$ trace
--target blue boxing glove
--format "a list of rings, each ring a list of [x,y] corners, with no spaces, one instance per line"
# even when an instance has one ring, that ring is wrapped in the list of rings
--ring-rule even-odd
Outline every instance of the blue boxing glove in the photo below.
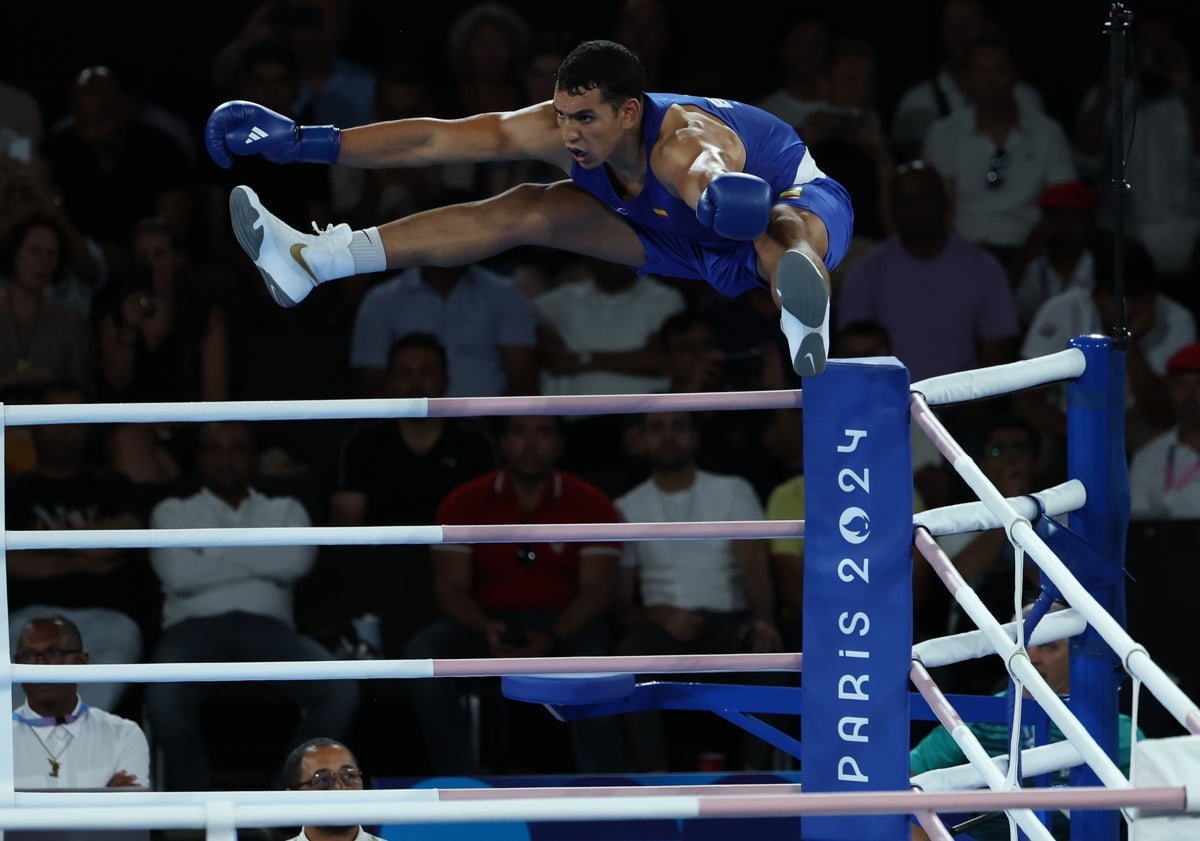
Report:
[[[773,193],[769,184],[761,178],[750,174],[738,172],[727,172],[714,177],[702,193],[696,207],[696,215],[699,222],[714,229],[720,236],[734,240],[752,240],[766,231],[773,202]]]
[[[298,126],[293,120],[260,105],[246,101],[237,100],[224,103],[214,110],[207,121],[205,131],[205,143],[211,159],[226,170],[232,166],[232,156],[258,154],[274,163],[309,162],[331,164],[336,163],[340,150],[340,130],[333,126]]]

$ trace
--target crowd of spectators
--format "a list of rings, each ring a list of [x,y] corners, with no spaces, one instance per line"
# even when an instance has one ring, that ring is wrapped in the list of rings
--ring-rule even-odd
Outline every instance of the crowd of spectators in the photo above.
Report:
[[[1132,202],[1125,265],[1115,267],[1110,155],[1113,100],[1098,20],[1078,20],[1075,35],[1095,64],[1074,89],[1024,66],[1026,30],[984,0],[927,3],[938,59],[898,52],[882,28],[811,4],[792,11],[762,3],[756,76],[748,77],[742,58],[684,40],[685,7],[662,0],[609,0],[602,15],[574,22],[500,3],[448,4],[455,16],[408,51],[387,46],[379,12],[348,0],[270,0],[252,8],[225,3],[226,27],[207,47],[204,79],[185,92],[171,86],[161,43],[140,68],[116,42],[47,55],[63,88],[52,90],[0,63],[0,78],[0,400],[7,403],[193,401],[677,392],[798,388],[767,291],[720,299],[708,286],[531,247],[452,269],[425,267],[320,286],[299,308],[278,308],[231,236],[225,202],[234,183],[250,184],[293,226],[382,223],[393,216],[560,176],[523,165],[360,172],[341,167],[281,166],[246,157],[224,172],[196,150],[208,110],[226,99],[253,99],[302,122],[346,126],[423,114],[447,118],[518,107],[551,96],[553,66],[579,39],[612,36],[639,52],[654,89],[749,100],[793,123],[827,173],[848,185],[858,218],[852,252],[832,276],[834,325],[848,337],[874,336],[919,378],[1052,353],[1078,333],[1108,331],[1120,313],[1130,329],[1128,455],[1135,466],[1134,517],[1200,518],[1200,444],[1196,431],[1200,249],[1200,99],[1190,65],[1196,47],[1186,4],[1150,6],[1133,22],[1125,109]],[[288,524],[362,526],[445,523],[443,502],[483,475],[512,476],[514,514],[531,517],[561,485],[526,475],[511,419],[381,421],[260,422],[236,432],[246,494],[201,493],[230,477],[229,456],[189,424],[124,424],[6,431],[5,474],[10,528],[79,528],[158,523],[189,500],[202,502],[217,524],[268,525],[243,505],[264,495],[291,499]],[[572,417],[541,433],[545,476],[570,476],[618,517],[679,520],[765,518],[802,489],[803,459],[799,410],[654,418]],[[422,632],[438,620],[476,626],[481,651],[569,651],[573,627],[539,608],[536,642],[501,642],[504,627],[461,605],[473,573],[452,550],[441,562],[424,547],[317,547],[286,572],[244,564],[281,602],[251,620],[306,635],[305,657],[444,656]],[[678,543],[666,561],[633,544],[563,588],[605,587],[594,602],[622,651],[772,649],[800,643],[795,546],[691,547],[704,574],[676,585],[690,543]],[[165,554],[13,553],[9,565],[10,625],[53,606],[85,629],[95,663],[150,658],[181,620]],[[1052,389],[945,413],[947,423],[1013,493],[1063,479],[1064,411],[1060,392]],[[918,507],[958,502],[962,491],[935,457],[919,457]],[[360,728],[380,704],[416,732],[419,720],[403,696],[366,686],[348,697]],[[974,581],[996,581],[997,539],[959,547]],[[374,772],[458,771],[411,735],[414,760]],[[143,691],[104,685],[103,705],[142,720]],[[497,568],[508,576],[551,559],[552,549],[526,545]],[[646,768],[682,766],[656,731]],[[946,633],[961,616],[917,616],[917,627]],[[771,762],[750,749],[738,761],[747,769]],[[424,715],[445,711],[441,697],[420,699]],[[694,501],[707,486],[726,508]],[[919,611],[946,609],[919,592]],[[652,606],[638,600],[661,590],[671,597]]]

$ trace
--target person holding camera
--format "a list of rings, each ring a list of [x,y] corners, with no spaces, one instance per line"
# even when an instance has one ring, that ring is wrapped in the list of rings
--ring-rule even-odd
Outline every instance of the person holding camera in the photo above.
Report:
[[[620,544],[594,541],[553,543],[533,540],[521,543],[444,544],[432,546],[434,597],[443,616],[416,633],[404,647],[404,659],[476,658],[481,657],[603,656],[611,652],[607,618],[614,599]],[[560,419],[547,416],[516,416],[503,419],[498,441],[503,466],[456,487],[443,501],[433,522],[448,525],[579,523],[616,522],[620,519],[611,500],[595,486],[556,467],[564,449]],[[440,775],[483,774],[485,758],[499,766],[503,758],[478,756],[472,747],[465,695],[470,686],[460,679],[434,678],[406,682],[424,734],[433,773]],[[570,723],[575,760],[578,773],[605,773],[621,771],[619,728],[614,718],[600,717]],[[490,767],[492,773],[504,773],[504,767]]]

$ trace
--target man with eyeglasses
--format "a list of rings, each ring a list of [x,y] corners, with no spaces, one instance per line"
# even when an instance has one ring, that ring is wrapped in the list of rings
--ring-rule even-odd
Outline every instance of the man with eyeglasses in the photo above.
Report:
[[[1013,572],[1014,552],[1003,527],[983,531],[939,537],[938,542],[957,569],[998,621],[1010,621],[1013,604]],[[974,455],[983,473],[1007,499],[1031,493],[1038,488],[1037,476],[1040,438],[1034,427],[1026,421],[1009,415],[998,415],[991,418],[984,428]],[[962,662],[946,668],[946,677],[938,676],[939,684],[951,687],[951,691],[979,694],[992,691],[997,681],[1004,678],[1004,668],[995,657]],[[956,602],[948,601],[944,633],[950,634],[973,630],[973,626]],[[1027,589],[1039,586],[1037,566],[1028,562],[1024,568]]]
[[[143,732],[136,723],[89,704],[80,698],[75,683],[22,683],[27,700],[13,712],[13,751],[14,785],[18,789],[146,788],[149,780],[149,745]],[[13,662],[22,665],[81,665],[90,662],[77,625],[62,615],[44,615],[26,622],[17,638]]]
[[[607,616],[615,593],[620,544],[606,541],[560,542],[537,538],[521,543],[446,544],[433,546],[434,594],[442,616],[415,634],[404,648],[404,659],[571,656],[599,656],[611,653]],[[546,416],[519,416],[504,418],[498,440],[503,467],[462,484],[445,497],[433,522],[446,525],[504,524],[601,523],[620,519],[612,502],[598,487],[556,467],[564,448],[559,418]],[[407,680],[406,684],[421,724],[434,774],[479,774],[487,762],[492,773],[502,773],[508,758],[495,748],[482,758],[472,744],[462,681],[446,678]],[[620,730],[612,717],[575,720],[570,726],[578,773],[620,772]]]
[[[153,601],[158,587],[142,553],[135,550],[112,547],[83,549],[56,548],[9,550],[7,557],[9,639],[16,639],[22,627],[31,619],[50,614],[67,616],[89,641],[92,662],[99,664],[137,663],[143,658],[143,631],[153,626]],[[95,451],[94,425],[59,422],[31,427],[37,466],[8,480],[5,507],[8,527],[15,530],[138,529],[145,526],[145,506],[135,485],[126,474],[103,465]],[[84,683],[79,692],[94,707],[123,712],[128,686],[126,682]],[[72,404],[89,402],[89,393],[79,382],[59,381],[45,384],[35,396],[38,404]],[[14,702],[20,703],[19,691],[14,687]]]
[[[343,789],[350,790],[362,790],[364,786],[363,774],[353,753],[341,743],[327,737],[317,737],[300,744],[289,755],[284,762],[283,775],[288,790],[298,791]],[[381,841],[377,837],[366,832],[361,825],[339,826],[305,826],[290,841]]]

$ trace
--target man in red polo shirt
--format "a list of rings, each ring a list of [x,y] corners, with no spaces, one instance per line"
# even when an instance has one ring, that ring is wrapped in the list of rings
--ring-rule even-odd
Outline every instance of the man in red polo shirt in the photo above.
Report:
[[[613,602],[621,545],[613,542],[448,544],[433,546],[434,595],[443,617],[416,633],[404,648],[405,659],[607,655],[611,645],[608,618]],[[542,416],[506,417],[498,439],[503,467],[458,486],[443,501],[434,520],[437,524],[458,525],[618,522],[619,517],[611,501],[600,489],[555,467],[564,449],[558,419]],[[440,678],[407,682],[424,733],[433,774],[482,774],[481,760],[472,750],[460,679]],[[620,732],[617,720],[608,717],[574,721],[570,728],[578,773],[599,773],[620,771]]]

